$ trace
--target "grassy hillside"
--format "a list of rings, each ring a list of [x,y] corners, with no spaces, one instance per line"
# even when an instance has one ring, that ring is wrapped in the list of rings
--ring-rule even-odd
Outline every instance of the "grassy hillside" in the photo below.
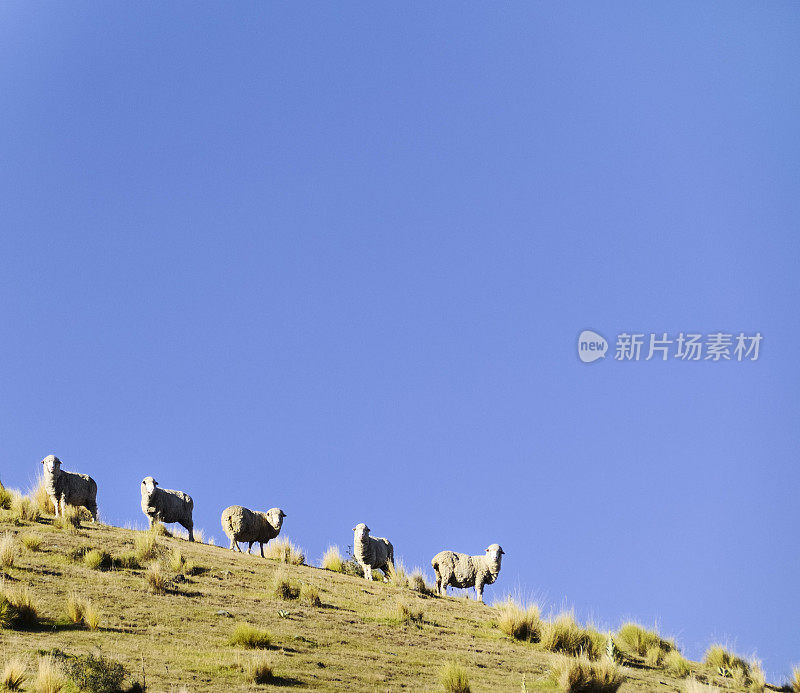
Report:
[[[55,648],[70,655],[100,655],[119,662],[127,669],[126,686],[136,681],[154,691],[238,691],[288,688],[330,691],[442,690],[441,667],[451,660],[463,668],[473,691],[562,690],[548,673],[563,657],[546,650],[544,641],[555,632],[531,613],[531,633],[516,627],[517,635],[540,642],[517,641],[500,629],[513,630],[512,618],[525,616],[460,598],[439,598],[390,583],[367,582],[357,577],[303,565],[291,565],[153,533],[85,523],[78,528],[57,526],[50,515],[23,521],[19,507],[0,511],[0,572],[6,574],[1,589],[15,599],[27,591],[38,614],[38,622],[18,623],[0,631],[0,667],[18,655],[27,666],[29,691],[41,656]],[[633,645],[616,636],[613,654],[621,657],[622,691],[685,691],[690,680],[669,672],[654,650],[636,656]],[[727,690],[756,690],[759,682],[720,675],[714,667],[692,663],[693,676]],[[230,643],[233,633],[243,623],[269,632],[269,645],[261,650]],[[274,669],[271,682],[256,685],[251,664],[264,660]],[[159,573],[148,567],[147,542],[154,540]],[[88,627],[74,612],[87,604],[96,612]],[[597,642],[599,660],[606,660],[606,634]]]

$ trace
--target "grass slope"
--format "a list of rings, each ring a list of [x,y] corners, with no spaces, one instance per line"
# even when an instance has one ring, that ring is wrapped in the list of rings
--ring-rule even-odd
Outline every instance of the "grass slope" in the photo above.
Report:
[[[534,644],[514,640],[497,628],[498,609],[460,598],[441,598],[422,595],[404,588],[306,566],[286,565],[262,558],[164,536],[157,537],[166,583],[164,593],[153,593],[146,565],[130,568],[136,539],[145,532],[84,523],[77,531],[58,528],[47,515],[36,521],[13,519],[8,511],[0,511],[0,533],[13,533],[16,553],[12,565],[0,570],[4,589],[28,589],[43,623],[37,630],[0,630],[0,667],[17,655],[26,662],[32,678],[38,653],[56,648],[77,655],[101,655],[122,662],[134,680],[145,680],[149,691],[236,691],[285,689],[334,691],[443,690],[440,678],[443,665],[454,661],[466,671],[472,691],[560,690],[546,676],[559,657]],[[620,691],[686,691],[686,680],[671,677],[663,668],[647,667],[643,661],[623,668],[625,680]],[[69,602],[89,601],[99,613],[100,624],[94,631],[67,618]],[[692,662],[696,674],[727,690],[741,690],[703,665]],[[104,569],[80,558],[89,546],[112,555]],[[301,590],[299,599],[282,600],[276,586],[286,582]],[[232,635],[240,624],[252,625],[251,633]],[[178,582],[173,581],[177,568],[192,566]],[[185,564],[175,559],[174,550],[179,549]],[[255,670],[266,683],[255,684]],[[112,560],[127,553],[126,562]]]

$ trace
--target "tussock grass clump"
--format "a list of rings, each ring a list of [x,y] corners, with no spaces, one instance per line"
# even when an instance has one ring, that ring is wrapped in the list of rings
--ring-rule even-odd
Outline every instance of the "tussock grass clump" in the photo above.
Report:
[[[288,539],[277,538],[269,543],[265,548],[264,553],[265,557],[285,564],[298,565],[303,565],[305,562],[305,555],[302,549]]]
[[[534,603],[526,606],[509,597],[507,600],[497,605],[498,612],[497,625],[502,632],[517,640],[529,642],[539,642],[542,634],[542,624],[539,606]]]
[[[391,615],[392,620],[402,625],[422,625],[424,622],[424,612],[402,601],[397,601]]]
[[[90,630],[98,630],[101,620],[100,612],[90,600],[78,596],[74,594],[70,594],[67,601],[66,609],[67,617],[73,624],[86,626]]]
[[[141,568],[137,555],[133,552],[127,552],[112,559],[112,563],[115,568],[122,569],[137,569]]]
[[[157,540],[157,533],[148,531],[136,536],[134,540],[134,553],[138,561],[143,564],[157,559],[161,553],[161,548]]]
[[[20,536],[20,541],[24,547],[28,550],[32,552],[38,552],[41,548],[41,539],[37,536],[33,534],[25,534]]]
[[[39,622],[38,612],[33,602],[28,587],[12,590],[3,590],[0,594],[0,629],[30,630],[36,627]]]
[[[169,581],[160,564],[156,560],[148,565],[144,575],[146,583],[151,593],[161,595],[166,594]]]
[[[155,521],[148,531],[156,537],[160,536],[173,537],[172,532],[166,528],[164,524],[159,521]]]
[[[302,584],[300,591],[300,601],[312,607],[320,607],[322,604],[319,591],[315,586],[307,584]]]
[[[389,564],[388,571],[388,579],[398,586],[403,587],[407,586],[408,574],[404,563],[400,558],[396,558],[393,562]]]
[[[713,668],[716,672],[727,676],[734,679],[737,684],[744,685],[749,684],[751,669],[750,664],[744,659],[732,653],[720,644],[713,644],[707,650],[704,656],[704,663]]]
[[[434,587],[427,582],[425,575],[420,568],[415,568],[407,579],[407,587],[413,591],[423,595],[432,596],[436,593]]]
[[[338,573],[345,573],[345,560],[338,546],[332,545],[328,547],[323,556],[320,563],[320,567],[323,569]]]
[[[27,669],[23,661],[17,657],[6,662],[0,675],[0,689],[10,691],[18,691],[23,690],[23,685],[27,677]]]
[[[189,575],[193,575],[196,571],[194,564],[185,557],[179,548],[175,547],[170,555],[170,567],[174,572]]]
[[[260,654],[248,660],[244,667],[245,674],[248,680],[256,684],[266,684],[271,682],[274,677],[274,670],[272,664],[266,655]]]
[[[70,682],[61,667],[52,656],[48,656],[39,659],[37,676],[33,683],[35,693],[61,693]]]
[[[55,507],[46,489],[45,483],[43,475],[40,475],[37,480],[36,485],[29,491],[28,496],[32,502],[41,514],[55,515]]]
[[[99,655],[75,655],[66,653],[58,649],[52,649],[49,654],[62,669],[78,690],[88,693],[117,693],[124,690],[136,690],[134,689],[123,689],[123,685],[127,672],[122,664],[112,659]],[[73,690],[73,686],[69,685],[68,690]]]
[[[793,693],[800,693],[800,666],[795,666],[792,670],[792,675],[789,681],[789,685]]]
[[[76,533],[81,527],[82,512],[80,508],[69,505],[65,507],[64,512],[55,519],[53,525],[72,534]]]
[[[12,494],[10,490],[5,488],[0,481],[0,509],[10,509],[12,500]]]
[[[613,693],[617,691],[624,681],[624,677],[619,667],[611,661],[591,662],[584,657],[564,657],[551,666],[550,673],[551,678],[561,691],[568,693]]]
[[[265,649],[271,646],[272,639],[271,634],[267,631],[255,627],[249,624],[241,623],[236,625],[232,634],[229,640],[231,646],[249,649]]]
[[[664,655],[663,661],[663,665],[669,673],[678,678],[684,678],[691,673],[691,666],[689,661],[676,650],[672,650]]]
[[[20,521],[31,522],[35,522],[39,520],[41,516],[39,509],[28,497],[23,495],[19,491],[13,490],[11,500],[11,511],[13,516]]]
[[[105,551],[98,549],[92,549],[84,554],[82,561],[85,566],[94,570],[108,570],[112,565],[112,558],[110,554]]]
[[[276,598],[288,601],[298,599],[301,592],[301,587],[295,582],[291,580],[283,573],[279,573],[275,577],[272,590],[272,595]]]
[[[471,690],[467,673],[465,669],[455,662],[451,661],[443,665],[439,673],[439,680],[445,692],[450,693],[470,693]]]
[[[598,659],[606,644],[606,637],[593,629],[581,627],[576,621],[572,612],[561,612],[554,619],[542,622],[540,640],[541,646],[550,651],[573,656],[584,655],[592,660]]]
[[[7,569],[13,566],[16,554],[15,539],[14,535],[10,532],[5,532],[0,537],[0,568]]]
[[[662,664],[664,657],[664,652],[659,646],[654,645],[647,648],[644,658],[647,665],[653,667],[657,667]]]
[[[648,652],[651,648],[658,648],[665,654],[672,650],[677,649],[673,641],[664,639],[654,630],[649,630],[637,623],[629,622],[622,625],[618,631],[616,640],[620,646],[630,654],[642,657],[646,657]]]

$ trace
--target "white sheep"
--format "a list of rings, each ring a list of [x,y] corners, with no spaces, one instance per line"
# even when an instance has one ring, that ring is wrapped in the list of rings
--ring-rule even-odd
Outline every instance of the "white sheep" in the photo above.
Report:
[[[436,583],[437,592],[442,596],[446,596],[446,591],[448,586],[463,588],[475,587],[478,602],[483,602],[483,585],[494,583],[498,576],[501,566],[501,558],[504,553],[499,544],[491,544],[486,550],[486,554],[482,556],[471,556],[466,554],[449,551],[442,551],[436,554],[431,562],[436,576]]]
[[[285,514],[280,508],[272,508],[266,512],[252,511],[242,506],[234,505],[223,510],[221,517],[221,524],[225,533],[230,540],[230,549],[241,552],[238,542],[248,542],[248,553],[250,552],[254,543],[259,543],[261,557],[264,557],[264,545],[279,534]]]
[[[389,571],[394,569],[393,558],[393,547],[389,540],[381,537],[373,537],[369,535],[370,530],[365,523],[360,523],[353,528],[354,534],[354,556],[363,569],[365,580],[372,580],[372,569],[379,569],[385,573],[384,582],[388,581]]]
[[[55,508],[55,517],[63,516],[66,506],[85,507],[92,516],[92,522],[96,522],[97,516],[97,483],[87,475],[61,470],[61,460],[52,454],[42,459],[44,485],[47,493]]]
[[[155,521],[165,523],[180,523],[188,532],[190,541],[194,541],[193,534],[193,499],[185,493],[175,490],[158,488],[158,483],[151,475],[144,478],[141,484],[141,509],[148,518],[151,529]]]

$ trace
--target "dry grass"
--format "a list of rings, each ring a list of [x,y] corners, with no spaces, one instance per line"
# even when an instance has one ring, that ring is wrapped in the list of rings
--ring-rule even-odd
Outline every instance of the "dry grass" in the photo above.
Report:
[[[644,656],[645,662],[648,666],[657,667],[662,664],[664,657],[664,652],[658,645],[654,645],[647,648]]]
[[[5,488],[0,482],[0,509],[10,509],[12,500],[12,494],[10,490]]]
[[[300,591],[300,601],[312,607],[320,607],[322,604],[319,591],[315,586],[307,584],[302,584]]]
[[[741,657],[732,653],[720,644],[714,644],[709,647],[704,656],[704,663],[721,674],[728,675],[739,685],[747,685],[750,681],[751,668],[749,663]]]
[[[682,656],[678,650],[672,650],[664,655],[663,661],[663,665],[669,673],[678,678],[684,678],[691,673],[691,666],[689,660]]]
[[[655,629],[649,630],[639,624],[632,622],[627,622],[620,627],[615,640],[620,646],[624,650],[630,654],[641,657],[647,657],[648,651],[658,647],[664,654],[676,648],[673,641],[664,639],[659,635]],[[656,655],[651,654],[651,658]]]
[[[299,565],[305,564],[305,555],[302,549],[288,539],[277,538],[267,544],[264,550],[264,556],[269,559],[276,560],[284,564]]]
[[[11,493],[11,508],[12,515],[20,521],[29,522],[35,522],[40,519],[41,513],[35,503],[30,499],[14,489]]]
[[[267,631],[259,629],[249,624],[241,623],[236,625],[232,634],[228,642],[231,646],[247,649],[264,649],[269,648],[272,642],[272,635]]]
[[[81,527],[81,520],[83,516],[81,509],[77,507],[68,505],[60,516],[54,520],[54,526],[71,533],[76,533]]]
[[[429,584],[423,572],[420,568],[415,568],[407,579],[407,587],[413,591],[429,596],[433,596],[435,592],[435,589],[433,585]]]
[[[407,587],[408,573],[402,559],[396,558],[393,563],[389,564],[388,577],[395,585],[402,587]]]
[[[789,686],[794,693],[800,693],[800,666],[795,666],[792,670],[792,675],[789,681]]]
[[[148,565],[144,575],[147,586],[151,593],[161,595],[166,594],[169,581],[159,562],[155,561]]]
[[[35,693],[61,693],[69,683],[68,679],[56,661],[50,656],[40,658],[36,678],[33,683]]]
[[[455,662],[450,661],[441,667],[439,674],[439,681],[445,692],[450,693],[469,693],[471,692],[468,676],[464,668]]]
[[[539,606],[535,604],[523,605],[510,597],[506,600],[497,605],[498,612],[497,625],[502,632],[517,640],[529,642],[539,642],[541,638],[542,624]]]
[[[703,684],[694,678],[689,678],[685,683],[685,693],[722,693],[719,687]]]
[[[41,474],[37,480],[36,485],[29,491],[28,496],[38,510],[42,514],[51,515],[55,515],[55,507],[50,497],[47,492],[43,476]]]
[[[38,613],[33,601],[29,590],[26,586],[14,589],[8,589],[4,588],[0,594],[0,630],[7,628],[21,630],[30,630],[36,627],[39,622]]]
[[[265,654],[258,654],[247,661],[244,667],[245,674],[248,680],[256,684],[262,685],[270,683],[274,677],[274,670],[270,660]]]
[[[424,622],[424,614],[423,610],[414,607],[402,601],[398,601],[395,605],[390,616],[391,620],[402,625],[422,625]]]
[[[191,575],[195,573],[195,567],[193,563],[187,560],[180,549],[176,547],[170,554],[169,563],[170,568],[173,572]]]
[[[39,551],[41,548],[41,539],[37,536],[33,534],[25,534],[20,536],[20,541],[25,548],[30,551],[35,552]]]
[[[66,606],[66,615],[70,622],[77,625],[83,625],[93,631],[99,628],[101,621],[100,612],[90,600],[82,598],[73,593],[69,595]]]
[[[551,666],[550,673],[552,680],[559,689],[566,693],[613,693],[619,689],[625,678],[620,669],[615,663],[607,661],[591,662],[584,657],[563,657]]]
[[[94,570],[108,570],[112,564],[112,559],[110,554],[105,551],[97,549],[92,549],[84,554],[82,561],[85,566]]]
[[[15,539],[14,535],[10,532],[5,532],[0,538],[0,568],[7,569],[13,566],[16,554]]]
[[[590,659],[594,660],[598,659],[606,644],[606,636],[590,628],[584,628],[577,624],[573,612],[562,612],[553,619],[542,622],[540,640],[541,646],[549,651],[573,656],[584,655]]]
[[[27,669],[25,664],[20,658],[16,657],[6,662],[0,675],[0,689],[10,691],[19,691],[23,689],[23,685],[27,677]]]
[[[320,564],[320,568],[337,573],[345,573],[345,560],[338,546],[331,545],[326,550],[321,560]]]
[[[157,539],[157,533],[148,531],[142,533],[135,537],[134,542],[134,553],[138,561],[142,564],[152,561],[158,558],[162,551]]]
[[[289,579],[284,572],[280,572],[275,575],[272,590],[272,596],[282,600],[294,600],[299,598],[301,591],[301,587],[294,581]]]

